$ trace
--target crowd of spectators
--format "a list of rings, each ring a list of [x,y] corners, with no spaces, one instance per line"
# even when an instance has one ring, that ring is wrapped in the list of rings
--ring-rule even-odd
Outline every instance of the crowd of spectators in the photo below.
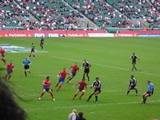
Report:
[[[160,17],[160,8],[159,10],[160,5],[160,1],[158,0],[149,0],[151,1],[145,0],[112,0],[114,1],[110,0],[107,0],[109,4],[113,6],[114,8],[118,9],[121,13],[125,15],[131,20],[135,20],[144,21],[143,23],[149,23],[151,25],[156,24],[159,21]],[[151,27],[153,26],[149,26]],[[160,28],[160,25],[159,26]]]
[[[62,29],[86,29],[79,21],[83,19],[88,19],[102,29],[106,29],[110,27],[127,28],[141,28],[145,26],[152,28],[156,27],[160,27],[159,20],[160,22],[160,0],[6,0],[4,1],[0,1],[0,29],[28,29],[26,30],[35,29],[43,29],[47,30]]]
[[[41,26],[41,28],[46,29],[78,29],[78,27],[82,27],[78,24],[78,18],[82,18],[84,16],[81,16],[79,12],[73,11],[70,7],[60,0],[56,1],[58,0],[17,0],[18,3],[35,17],[39,22]]]

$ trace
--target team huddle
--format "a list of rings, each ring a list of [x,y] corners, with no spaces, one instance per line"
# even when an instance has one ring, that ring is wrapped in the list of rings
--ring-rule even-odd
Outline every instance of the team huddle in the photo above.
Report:
[[[75,63],[70,66],[69,70],[68,70],[65,68],[62,69],[58,74],[58,79],[56,84],[55,87],[53,87],[50,79],[50,76],[46,76],[42,83],[42,92],[38,98],[40,101],[45,93],[49,93],[53,101],[55,101],[54,89],[56,91],[60,91],[62,87],[65,83],[71,83],[71,81],[75,78],[77,74],[80,70],[80,67],[76,64],[78,63]],[[90,79],[89,75],[91,67],[91,65],[88,60],[84,60],[82,64],[83,72],[82,78],[81,80],[77,82],[77,89],[72,97],[73,101],[74,100],[78,97],[81,101],[82,98],[85,94],[86,90],[88,87],[93,89],[93,92],[89,95],[87,100],[85,101],[90,101],[90,100],[94,95],[95,97],[95,102],[99,101],[98,100],[98,95],[101,93],[102,87],[101,81],[99,77],[96,77],[94,82],[90,85],[89,86]],[[4,77],[5,80],[9,80],[11,78],[14,68],[14,64],[11,62],[7,62],[5,58],[5,53],[6,53],[5,49],[1,48],[0,49],[0,59],[6,66],[6,74]],[[22,62],[24,69],[24,74],[26,78],[29,75],[27,74],[31,74],[30,69],[31,62],[30,57],[36,57],[35,50],[36,52],[34,43],[32,43],[31,50],[28,58],[27,56]],[[153,83],[151,81],[147,81],[147,91],[143,94],[142,99],[142,103],[144,103],[145,104],[148,97],[153,95],[154,91],[155,88]],[[136,92],[136,96],[138,94],[137,81],[134,75],[131,75],[129,82],[128,90],[127,91],[127,95],[129,94],[131,90],[134,90]],[[131,59],[132,66],[131,71],[137,71],[136,65],[138,58],[134,52],[130,57]],[[40,41],[40,45],[41,49],[44,49],[44,38],[42,37]]]

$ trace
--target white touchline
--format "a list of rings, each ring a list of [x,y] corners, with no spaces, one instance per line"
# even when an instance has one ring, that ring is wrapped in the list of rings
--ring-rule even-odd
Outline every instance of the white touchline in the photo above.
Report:
[[[92,64],[102,67],[106,68],[109,67],[107,68],[118,69],[124,71],[128,71],[128,69],[115,66],[106,65],[97,63],[92,63]],[[67,58],[58,56],[51,56],[52,58],[64,60],[76,62],[80,62],[78,63],[82,62],[82,61],[74,59]],[[148,75],[160,77],[160,75],[158,74],[151,73],[145,72],[140,71],[139,73],[145,74]]]
[[[128,105],[139,104],[144,105],[140,103],[142,102],[141,101],[139,102],[131,101],[133,102],[121,102],[115,103],[117,102],[113,103],[93,103],[89,102],[89,104],[74,105],[66,106],[63,105],[62,107],[62,105],[58,106],[54,106],[54,103],[53,106],[55,107],[49,108],[44,108],[47,109],[57,110],[62,109],[66,109],[81,108],[86,108],[90,107],[88,108],[95,107],[99,107],[104,106],[102,107],[106,106],[121,105]],[[159,103],[160,101],[160,100],[153,100],[151,101],[147,102],[149,103]],[[39,107],[30,109],[31,110],[45,110]]]

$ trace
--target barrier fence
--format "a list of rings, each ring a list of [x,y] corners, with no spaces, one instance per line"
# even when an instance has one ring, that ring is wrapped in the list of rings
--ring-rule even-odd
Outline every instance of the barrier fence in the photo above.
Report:
[[[108,33],[107,31],[101,30],[47,30],[43,31],[39,30],[0,30],[0,37],[42,37],[40,36],[49,37],[160,37],[160,30],[139,30],[135,31],[131,30],[125,30],[119,31],[116,33]]]

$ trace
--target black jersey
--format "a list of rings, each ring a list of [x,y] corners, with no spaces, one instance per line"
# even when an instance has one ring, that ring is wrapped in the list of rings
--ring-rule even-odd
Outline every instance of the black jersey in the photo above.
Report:
[[[101,83],[98,79],[98,81],[96,80],[93,84],[94,89],[96,90],[97,89],[101,90]]]
[[[36,46],[32,45],[31,50],[31,52],[35,52],[35,47]]]
[[[85,69],[89,69],[90,68],[90,64],[88,62],[84,62],[83,65],[84,70]]]
[[[137,83],[135,78],[131,79],[130,78],[130,82],[129,86],[136,86]]]
[[[137,60],[138,57],[135,55],[133,55],[131,56],[132,64],[135,64]]]
[[[41,38],[40,44],[44,44],[44,38]]]

